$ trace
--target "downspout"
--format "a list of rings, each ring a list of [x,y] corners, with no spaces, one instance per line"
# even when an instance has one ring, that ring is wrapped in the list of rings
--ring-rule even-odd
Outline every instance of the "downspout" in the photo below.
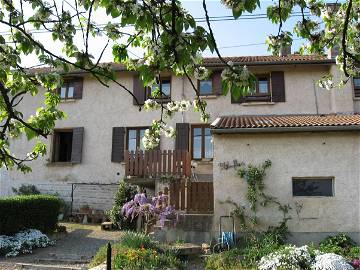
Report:
[[[316,114],[319,114],[318,101],[316,89],[316,84],[313,78],[313,87],[315,100]]]
[[[184,76],[182,76],[182,99],[185,99],[185,89]],[[185,123],[185,112],[181,112],[181,123]]]

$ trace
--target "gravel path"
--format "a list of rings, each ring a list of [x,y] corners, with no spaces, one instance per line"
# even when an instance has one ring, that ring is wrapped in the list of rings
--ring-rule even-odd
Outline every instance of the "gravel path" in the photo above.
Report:
[[[86,225],[80,224],[66,223],[61,225],[66,225],[68,233],[62,238],[56,241],[54,246],[41,249],[35,249],[33,254],[19,256],[14,258],[7,258],[9,259],[0,258],[0,270],[17,270],[16,263],[30,263],[49,264],[49,263],[63,266],[86,267],[87,263],[84,261],[90,261],[100,247],[111,241],[116,241],[120,239],[122,232],[118,231],[111,232],[107,231],[101,231],[99,225]],[[59,262],[49,262],[52,260],[59,260]]]

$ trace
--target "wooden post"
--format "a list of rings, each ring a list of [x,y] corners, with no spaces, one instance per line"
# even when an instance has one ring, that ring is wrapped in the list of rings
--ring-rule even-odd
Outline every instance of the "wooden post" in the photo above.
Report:
[[[106,268],[107,270],[111,270],[111,264],[112,248],[110,242],[107,245],[107,253]]]

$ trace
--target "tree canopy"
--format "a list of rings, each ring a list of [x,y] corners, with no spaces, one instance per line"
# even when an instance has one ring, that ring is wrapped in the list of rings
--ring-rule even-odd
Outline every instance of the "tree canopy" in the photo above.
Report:
[[[255,76],[244,66],[238,66],[224,60],[219,51],[212,28],[206,0],[201,0],[207,27],[199,26],[192,15],[182,7],[181,1],[172,0],[35,0],[0,0],[0,27],[8,32],[0,37],[0,122],[0,165],[9,168],[16,167],[25,172],[31,170],[26,162],[46,153],[46,144],[39,139],[48,136],[55,126],[55,122],[65,116],[57,107],[60,100],[56,90],[62,83],[62,75],[75,69],[87,72],[93,76],[104,86],[112,82],[132,96],[132,91],[123,85],[109,65],[100,64],[103,54],[111,45],[114,61],[125,65],[127,69],[138,71],[145,86],[154,87],[153,96],[162,95],[156,86],[162,71],[170,71],[174,74],[188,78],[196,95],[194,101],[172,100],[165,104],[150,100],[145,103],[143,110],[159,110],[159,119],[154,120],[152,126],[145,135],[145,146],[151,148],[157,144],[160,134],[174,136],[174,130],[166,125],[166,120],[176,112],[188,110],[192,103],[195,110],[200,112],[201,120],[206,121],[210,118],[206,110],[206,102],[201,99],[191,78],[202,79],[208,77],[211,72],[202,65],[202,52],[208,48],[217,55],[225,67],[222,73],[223,95],[230,94],[236,99],[249,93],[255,84]],[[282,47],[292,43],[294,35],[308,40],[301,48],[301,53],[324,53],[325,48],[336,48],[340,52],[335,61],[344,74],[342,84],[351,77],[360,75],[360,0],[350,0],[331,5],[319,0],[278,0],[267,7],[267,17],[273,23],[278,25],[278,31],[266,38],[270,52],[277,54]],[[30,118],[25,119],[19,107],[25,95],[38,95],[39,86],[46,88],[44,105],[36,110]],[[222,4],[231,9],[235,20],[247,13],[253,13],[260,5],[260,0],[221,0]],[[10,151],[12,138],[18,137],[22,134],[37,141],[32,151],[21,157],[17,157]],[[22,66],[22,56],[34,56],[40,64],[54,68],[47,73],[37,74],[27,67]],[[40,42],[33,31],[42,31],[51,35],[53,41],[61,44],[63,52],[57,53],[52,50],[51,43]],[[283,31],[283,26],[294,9],[300,10],[301,16],[292,32]],[[91,40],[95,37],[100,37],[107,42],[95,59]],[[105,10],[108,17],[106,24],[99,24],[94,13],[101,9]],[[144,55],[135,58],[131,57],[130,48],[142,48]],[[75,42],[75,36],[80,32],[83,42]],[[326,82],[331,81],[331,77],[326,76]],[[130,26],[132,31],[125,31]]]

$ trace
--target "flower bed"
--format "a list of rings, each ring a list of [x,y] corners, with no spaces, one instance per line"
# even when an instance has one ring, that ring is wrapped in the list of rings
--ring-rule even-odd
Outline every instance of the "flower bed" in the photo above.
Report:
[[[34,248],[41,248],[49,246],[54,244],[46,235],[37,230],[31,229],[27,229],[29,230],[22,231],[12,236],[8,236],[2,235],[0,237],[0,256],[11,257],[18,256],[16,255],[31,253]]]
[[[113,269],[117,270],[134,269],[182,269],[184,265],[172,251],[164,251],[158,247],[156,243],[151,240],[149,236],[141,233],[130,232],[126,232],[119,243],[112,244],[112,249]],[[94,257],[93,261],[90,264],[90,268],[101,264],[106,260],[106,246],[103,246]]]

